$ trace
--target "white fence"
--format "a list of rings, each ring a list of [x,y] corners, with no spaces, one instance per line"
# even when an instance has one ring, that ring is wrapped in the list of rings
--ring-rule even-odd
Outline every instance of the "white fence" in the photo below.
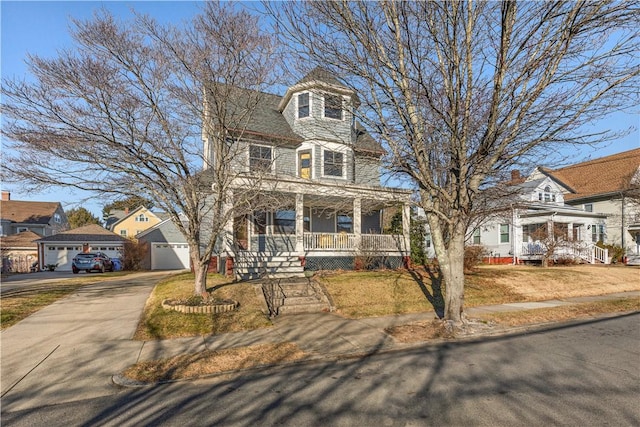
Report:
[[[592,244],[588,245],[587,245],[570,244],[558,247],[554,250],[553,257],[555,258],[568,257],[579,257],[592,264],[599,262],[605,264],[609,264],[610,262],[608,258],[608,250]],[[528,243],[523,243],[521,253],[521,257],[540,257],[546,253],[546,246],[541,242],[532,242]]]

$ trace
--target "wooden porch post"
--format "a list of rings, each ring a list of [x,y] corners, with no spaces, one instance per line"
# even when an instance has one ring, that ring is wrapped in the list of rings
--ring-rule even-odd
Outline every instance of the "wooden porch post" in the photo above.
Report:
[[[404,247],[402,249],[404,252],[404,256],[410,256],[411,251],[410,248],[410,207],[409,203],[405,202],[402,207],[402,223]]]
[[[301,193],[296,193],[295,196],[295,249],[299,256],[304,254],[304,195]]]
[[[362,206],[361,208],[362,203],[362,199],[357,197],[353,201],[353,232],[355,235],[355,248],[360,250],[361,244],[361,232],[362,226],[361,227]]]

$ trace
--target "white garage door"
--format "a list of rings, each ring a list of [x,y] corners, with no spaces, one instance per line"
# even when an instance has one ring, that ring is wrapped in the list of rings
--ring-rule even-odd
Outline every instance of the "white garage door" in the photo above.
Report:
[[[151,250],[151,270],[171,270],[188,269],[190,265],[189,258],[189,250],[187,244],[179,243],[152,243]]]

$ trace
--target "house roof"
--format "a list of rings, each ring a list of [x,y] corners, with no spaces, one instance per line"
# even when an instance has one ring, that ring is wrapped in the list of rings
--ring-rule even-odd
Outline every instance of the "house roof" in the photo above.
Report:
[[[59,202],[45,202],[5,200],[0,202],[0,218],[14,223],[35,224],[48,224],[56,211],[61,206]]]
[[[322,67],[318,66],[312,70],[296,83],[296,85],[301,84],[312,82],[319,82],[347,89],[351,89],[346,86],[332,73],[326,69]]]
[[[31,231],[25,231],[12,235],[0,238],[0,247],[5,248],[37,248],[37,244],[35,241],[41,238],[41,236]]]
[[[640,168],[640,148],[612,155],[554,170],[540,168],[540,171],[547,175],[568,189],[570,193],[565,195],[565,200],[569,200],[608,194],[623,191],[638,185],[633,179],[638,176]]]
[[[54,235],[45,237],[38,240],[40,242],[88,242],[126,241],[127,239],[116,234],[96,224],[91,224],[85,226],[76,228],[68,231],[58,233]]]

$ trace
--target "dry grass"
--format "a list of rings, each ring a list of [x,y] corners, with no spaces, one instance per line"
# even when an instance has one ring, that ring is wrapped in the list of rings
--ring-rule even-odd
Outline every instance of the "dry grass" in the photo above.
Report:
[[[384,271],[344,272],[321,275],[318,278],[324,285],[337,307],[337,312],[345,317],[357,318],[395,314],[422,312],[434,309],[428,299],[433,299],[434,292],[429,281],[425,287],[408,272],[403,270],[397,271]]]
[[[627,266],[564,266],[548,268],[506,265],[502,266],[482,266],[465,277],[465,307],[515,302],[538,301],[579,296],[589,296],[640,290],[640,269]],[[439,285],[438,277],[423,268],[412,271],[344,272],[318,276],[332,297],[338,313],[346,317],[355,318],[430,311],[443,313],[445,288]]]
[[[476,272],[466,276],[467,297],[476,295],[492,289],[502,289],[506,300],[491,298],[487,299],[486,305],[511,301],[537,301],[551,299],[600,295],[618,292],[635,291],[640,290],[640,268],[618,265],[599,266],[581,265],[579,266],[560,266],[548,268],[521,266],[482,266]],[[468,297],[465,301],[471,306],[485,304],[485,302],[469,301]],[[486,294],[481,298],[487,298]]]
[[[245,369],[278,363],[291,362],[305,358],[305,353],[293,343],[279,343],[277,344],[264,344],[247,347],[214,351],[209,351],[188,355],[182,355],[167,359],[156,361],[148,361],[137,363],[126,370],[122,375],[135,380],[145,382],[153,382],[189,378],[195,378],[218,373],[241,369]]]
[[[267,315],[262,311],[263,307],[262,302],[258,299],[254,286],[247,283],[235,283],[220,275],[212,274],[207,277],[208,290],[216,297],[220,299],[231,299],[240,303],[239,309],[231,312],[212,314],[187,314],[163,309],[161,304],[164,299],[185,299],[193,294],[194,274],[184,273],[170,278],[160,283],[155,287],[146,304],[142,318],[138,326],[134,339],[143,340],[166,339],[172,338],[233,332],[268,327],[272,325]]]

